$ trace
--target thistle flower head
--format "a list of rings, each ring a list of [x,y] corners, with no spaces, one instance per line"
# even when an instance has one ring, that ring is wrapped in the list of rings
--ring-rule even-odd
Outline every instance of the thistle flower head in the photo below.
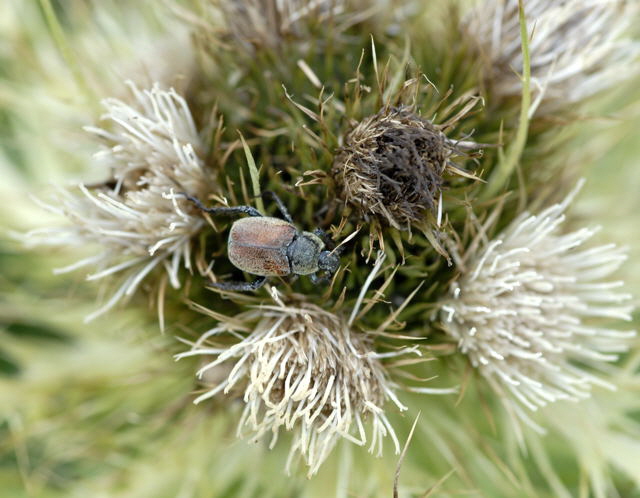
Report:
[[[344,0],[238,0],[223,2],[211,2],[222,15],[225,29],[243,48],[250,52],[260,48],[276,49],[285,41],[289,39],[307,39],[308,30],[311,25],[320,25],[344,11]]]
[[[615,360],[627,347],[626,341],[633,333],[613,330],[592,324],[592,318],[630,320],[631,307],[627,302],[630,296],[617,290],[623,283],[606,279],[625,259],[624,251],[611,245],[588,248],[583,246],[595,231],[587,228],[564,234],[560,232],[565,211],[575,192],[562,203],[555,205],[536,215],[524,213],[514,220],[502,234],[470,254],[463,273],[452,285],[450,299],[443,305],[441,314],[445,331],[458,342],[459,348],[501,396],[510,410],[531,425],[535,425],[515,400],[532,411],[558,400],[578,400],[589,397],[592,385],[610,386],[590,372],[588,367]]]
[[[353,329],[345,319],[304,301],[286,304],[273,292],[275,304],[259,306],[220,323],[201,337],[189,351],[177,356],[210,355],[216,357],[199,371],[199,378],[221,365],[232,364],[226,379],[197,398],[196,403],[238,387],[244,391],[243,399],[246,404],[238,429],[239,437],[249,428],[255,440],[271,432],[273,447],[281,429],[294,432],[288,467],[296,453],[300,454],[308,466],[310,475],[315,474],[340,437],[360,445],[370,444],[370,451],[380,453],[384,436],[391,436],[398,452],[398,441],[383,409],[385,402],[390,399],[401,410],[406,409],[394,395],[394,386],[387,377],[379,356],[374,352],[368,336]],[[242,338],[230,346],[222,341],[225,333]],[[369,436],[364,425],[368,420],[372,424]]]
[[[448,139],[440,127],[416,114],[410,106],[384,107],[376,114],[363,119],[346,135],[343,146],[335,158],[332,171],[341,201],[355,208],[365,220],[378,219],[396,228],[406,230],[413,223],[423,220],[428,212],[435,212],[439,209],[444,175],[448,172],[461,172],[450,160],[459,152],[454,142]]]
[[[547,112],[570,103],[581,101],[637,73],[640,48],[637,43],[625,36],[640,11],[637,3],[625,0],[532,0],[524,3],[525,13],[530,39],[529,43],[532,87],[540,103],[541,111]],[[466,26],[474,38],[486,63],[488,76],[495,92],[504,97],[521,95],[521,82],[516,72],[522,72],[523,60],[520,44],[520,26],[517,0],[484,0],[466,17]]]
[[[203,145],[184,99],[173,90],[165,91],[157,85],[149,90],[141,90],[130,84],[134,100],[131,104],[115,99],[106,99],[104,103],[110,128],[86,128],[107,144],[107,149],[97,154],[108,180],[104,183],[93,187],[81,185],[76,189],[61,190],[55,202],[44,206],[49,210],[67,217],[72,224],[66,226],[33,231],[26,237],[31,243],[61,246],[82,246],[93,244],[103,247],[99,253],[60,270],[69,271],[91,264],[97,268],[87,279],[94,280],[121,272],[125,273],[120,286],[103,308],[89,318],[109,309],[122,297],[133,294],[143,279],[158,266],[164,266],[171,284],[180,287],[178,274],[181,263],[190,270],[192,238],[204,225],[202,217],[189,214],[188,205],[175,193],[184,192],[203,197],[213,189],[201,159]]]

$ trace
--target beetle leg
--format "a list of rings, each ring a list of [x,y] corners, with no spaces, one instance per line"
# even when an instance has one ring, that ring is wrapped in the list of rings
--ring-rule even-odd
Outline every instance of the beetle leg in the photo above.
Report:
[[[310,274],[310,279],[313,284],[320,284],[328,282],[331,278],[329,275],[318,276],[317,272],[312,274]]]
[[[248,292],[257,290],[265,284],[267,277],[263,276],[258,278],[252,282],[210,282],[207,287],[212,287],[223,290]]]
[[[200,200],[195,197],[182,192],[180,194],[193,203],[201,210],[211,214],[233,216],[243,214],[255,217],[262,217],[263,215],[256,208],[249,206],[219,207],[205,207]]]
[[[283,217],[286,221],[293,225],[294,223],[291,216],[286,207],[282,201],[276,193],[272,191],[263,191],[261,196],[269,195],[276,202],[277,206]]]

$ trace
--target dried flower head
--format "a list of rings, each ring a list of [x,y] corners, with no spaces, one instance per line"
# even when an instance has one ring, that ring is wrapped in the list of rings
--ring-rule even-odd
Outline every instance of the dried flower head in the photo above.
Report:
[[[309,475],[316,473],[340,437],[360,445],[370,444],[369,451],[381,454],[383,437],[390,436],[399,452],[398,440],[383,409],[385,402],[390,399],[401,410],[405,409],[394,393],[394,386],[387,377],[380,359],[382,355],[376,354],[367,335],[353,329],[345,319],[306,302],[284,304],[272,288],[275,305],[263,305],[222,321],[193,344],[192,350],[177,356],[210,355],[217,357],[198,372],[200,379],[209,371],[229,362],[233,364],[224,380],[197,398],[196,404],[220,393],[239,388],[244,391],[245,408],[238,428],[239,438],[249,428],[255,440],[268,433],[272,433],[271,448],[275,444],[281,427],[294,433],[287,469],[298,452],[309,467]],[[242,338],[231,346],[223,340],[224,334]],[[367,435],[365,424],[368,418],[371,423],[371,434]]]
[[[175,193],[186,192],[203,198],[213,189],[202,160],[203,144],[184,99],[173,90],[161,90],[157,84],[151,90],[141,90],[130,83],[134,100],[131,104],[115,99],[106,99],[104,103],[110,128],[86,128],[107,144],[107,149],[97,154],[109,180],[92,188],[81,184],[77,189],[61,190],[55,202],[43,205],[49,210],[68,218],[72,222],[68,226],[36,230],[29,233],[26,238],[34,245],[75,246],[97,245],[103,248],[99,253],[59,270],[65,272],[92,264],[97,269],[86,278],[95,280],[120,272],[125,273],[118,288],[103,307],[87,318],[90,319],[108,310],[120,299],[134,293],[143,279],[158,266],[164,266],[172,287],[180,287],[179,272],[181,264],[191,270],[192,239],[204,225],[202,217],[189,214],[189,205]]]
[[[593,318],[629,320],[632,307],[628,302],[630,295],[616,291],[623,282],[605,280],[626,258],[624,251],[613,244],[590,248],[581,247],[596,231],[586,228],[565,234],[559,233],[565,210],[577,191],[573,191],[563,203],[552,206],[535,216],[525,212],[515,219],[504,232],[478,250],[472,251],[464,265],[467,269],[452,285],[450,298],[443,304],[441,314],[445,331],[458,342],[459,348],[501,396],[509,410],[534,427],[535,425],[514,399],[532,411],[558,400],[578,400],[589,397],[592,385],[611,386],[591,373],[588,367],[598,367],[603,362],[614,361],[627,347],[626,341],[634,332],[624,332],[598,326],[590,322]]]
[[[541,105],[540,110],[546,112],[589,97],[637,73],[640,48],[637,43],[626,37],[639,11],[638,3],[625,0],[532,0],[524,3],[525,13],[530,40],[532,87]],[[478,45],[480,53],[486,63],[488,77],[496,94],[504,96],[519,96],[523,88],[516,72],[522,72],[523,60],[520,45],[520,26],[517,0],[484,0],[467,16],[465,24]]]
[[[346,135],[343,146],[335,158],[332,171],[341,200],[355,208],[365,220],[379,219],[398,229],[406,230],[413,223],[423,220],[428,212],[435,213],[441,208],[441,197],[444,175],[448,173],[467,174],[453,163],[451,159],[460,154],[456,143],[447,138],[441,127],[417,115],[411,106],[384,107],[376,114],[363,119]],[[441,210],[436,221],[440,225]]]

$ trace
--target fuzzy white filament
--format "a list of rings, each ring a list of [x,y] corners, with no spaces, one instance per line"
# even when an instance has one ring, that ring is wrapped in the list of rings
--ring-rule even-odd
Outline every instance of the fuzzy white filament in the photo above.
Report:
[[[293,432],[294,436],[287,467],[288,469],[296,452],[302,456],[309,468],[309,475],[315,474],[340,437],[359,445],[368,445],[371,452],[381,453],[383,437],[390,436],[398,453],[399,443],[383,409],[385,402],[390,399],[400,411],[405,409],[394,393],[394,384],[388,379],[378,355],[371,348],[369,337],[352,329],[346,320],[310,304],[286,305],[276,298],[276,305],[261,306],[241,314],[203,335],[190,351],[180,354],[178,358],[196,355],[212,355],[217,357],[199,370],[199,377],[229,361],[232,366],[226,378],[196,399],[196,403],[240,387],[244,392],[243,399],[246,404],[238,429],[240,437],[247,426],[257,439],[270,432],[273,446],[281,429]],[[252,323],[251,332],[233,345],[217,344],[212,340],[224,334],[236,334],[238,323]],[[367,418],[371,426],[370,434],[364,429]],[[393,355],[407,354],[400,350]]]
[[[309,25],[327,23],[345,11],[344,0],[240,0],[242,1],[224,2],[221,5],[229,29],[237,40],[249,50],[253,50],[258,47],[278,48],[287,38],[300,37],[307,33]]]
[[[640,45],[627,36],[634,20],[640,10],[638,2],[623,0],[529,0],[523,3],[530,37],[529,45],[533,89],[542,111],[549,111],[568,103],[580,101],[605,89],[614,87],[616,83],[637,73],[640,68],[638,61]],[[523,65],[517,0],[486,0],[481,2],[466,19],[465,23],[476,42],[492,73],[496,92],[505,96],[519,96],[521,92],[521,83],[516,73],[522,71]]]
[[[106,143],[107,147],[95,156],[102,162],[103,176],[111,185],[62,189],[53,203],[43,204],[50,211],[67,217],[71,224],[66,226],[36,230],[27,234],[27,241],[33,245],[76,246],[98,245],[99,253],[58,271],[69,271],[91,265],[95,270],[86,278],[96,280],[115,274],[123,274],[119,286],[103,306],[87,319],[104,313],[124,297],[133,294],[145,277],[157,267],[164,267],[171,285],[179,288],[179,270],[182,265],[190,270],[192,238],[204,225],[203,218],[188,213],[188,203],[176,193],[185,192],[202,197],[211,189],[201,158],[203,145],[185,100],[173,90],[163,91],[158,84],[147,90],[141,90],[129,82],[133,99],[131,103],[109,98],[103,102],[108,112],[102,117],[107,123],[104,128],[90,127],[86,128]]]
[[[589,397],[592,385],[613,387],[590,372],[591,368],[617,359],[617,354],[627,350],[627,339],[634,334],[594,325],[591,319],[629,320],[632,307],[628,302],[630,295],[617,291],[623,282],[605,280],[626,258],[624,251],[612,245],[584,248],[584,244],[595,232],[587,228],[564,234],[559,233],[566,209],[575,192],[562,203],[555,205],[534,216],[523,212],[505,231],[471,256],[467,270],[452,286],[450,299],[443,305],[441,314],[446,332],[458,342],[458,347],[504,399],[508,408],[531,426],[536,427],[521,406],[534,410],[559,400],[578,400]]]

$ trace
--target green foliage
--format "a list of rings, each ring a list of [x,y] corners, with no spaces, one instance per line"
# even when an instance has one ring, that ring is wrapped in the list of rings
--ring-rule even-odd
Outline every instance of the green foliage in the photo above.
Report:
[[[494,235],[525,209],[533,211],[563,197],[579,176],[592,149],[579,150],[590,135],[583,117],[598,114],[598,107],[581,106],[558,116],[531,116],[527,85],[521,100],[495,98],[473,43],[461,25],[462,9],[456,2],[425,6],[423,13],[396,20],[390,11],[358,16],[360,2],[346,2],[347,15],[303,21],[300,32],[277,33],[259,43],[238,38],[252,28],[241,19],[225,18],[216,1],[194,0],[172,4],[172,11],[193,30],[194,67],[178,79],[198,127],[206,136],[205,164],[217,180],[206,203],[249,204],[276,216],[275,206],[257,197],[259,191],[273,190],[282,198],[300,229],[323,228],[339,243],[347,238],[339,270],[330,286],[317,286],[304,277],[274,280],[280,293],[348,317],[357,303],[366,309],[355,321],[357,332],[385,329],[376,338],[375,350],[388,353],[416,343],[427,362],[402,366],[399,385],[437,387],[460,385],[459,396],[401,395],[411,410],[390,416],[402,441],[406,438],[419,410],[420,418],[401,469],[400,496],[588,496],[604,496],[614,488],[622,496],[633,496],[640,484],[616,450],[638,457],[637,351],[608,374],[623,386],[617,394],[597,393],[588,405],[597,421],[585,423],[586,408],[561,405],[542,417],[551,429],[546,438],[524,429],[528,451],[521,448],[498,398],[432,321],[441,297],[461,272],[449,256],[465,252],[490,216],[497,216],[487,237]],[[192,379],[196,361],[173,362],[172,356],[186,347],[174,338],[194,340],[222,315],[231,316],[270,300],[267,289],[253,295],[213,292],[203,271],[211,261],[217,280],[245,278],[225,257],[229,220],[215,220],[195,239],[197,272],[185,272],[183,289],[165,291],[163,307],[167,336],[157,332],[158,290],[163,284],[152,281],[109,319],[82,326],[82,316],[93,309],[96,290],[77,276],[49,276],[63,254],[26,255],[7,242],[0,258],[0,484],[8,496],[190,496],[242,497],[389,496],[398,459],[388,447],[381,461],[343,440],[318,475],[308,482],[297,468],[292,476],[282,475],[289,439],[285,436],[272,451],[263,440],[252,446],[232,439],[242,402],[230,397],[191,407],[192,394],[204,388]],[[83,47],[83,37],[108,38],[110,22],[119,23],[130,10],[157,32],[166,29],[158,5],[75,1],[70,4],[42,0],[37,7],[12,7],[25,16],[13,59],[0,52],[0,118],[3,168],[38,184],[49,176],[37,168],[43,156],[54,176],[83,169],[89,153],[51,141],[30,151],[24,137],[33,134],[45,142],[48,119],[70,126],[97,115],[97,95],[108,95],[111,74],[103,79]],[[387,106],[410,105],[418,115],[444,128],[449,139],[475,141],[483,150],[462,161],[461,167],[481,179],[446,174],[442,226],[436,229],[434,212],[408,230],[398,230],[377,219],[364,217],[341,201],[331,170],[348,134],[358,123]],[[586,214],[606,221],[605,230],[633,245],[631,268],[637,267],[640,253],[629,223],[637,207],[637,173],[629,158],[637,153],[635,135],[619,139],[629,128],[627,115],[593,147],[600,154],[620,140],[619,149],[595,165],[589,194],[597,208],[584,204]],[[47,119],[39,124],[40,107],[29,105],[29,93],[60,94],[60,79],[73,86],[67,101],[76,111],[58,117],[49,107]],[[28,212],[17,180],[3,187],[11,205]],[[367,284],[379,249],[387,259],[362,303],[359,294]],[[60,75],[47,71],[37,52],[45,48],[60,57]],[[606,188],[623,190],[624,209],[608,214]],[[15,230],[37,223],[29,214],[14,220],[8,205],[2,216]],[[563,424],[591,429],[598,448],[582,440],[575,430],[563,430]],[[618,172],[610,170],[609,160],[628,161]],[[98,18],[104,25],[96,32],[86,26]],[[26,54],[23,73],[16,54]],[[616,107],[629,105],[624,97]]]

